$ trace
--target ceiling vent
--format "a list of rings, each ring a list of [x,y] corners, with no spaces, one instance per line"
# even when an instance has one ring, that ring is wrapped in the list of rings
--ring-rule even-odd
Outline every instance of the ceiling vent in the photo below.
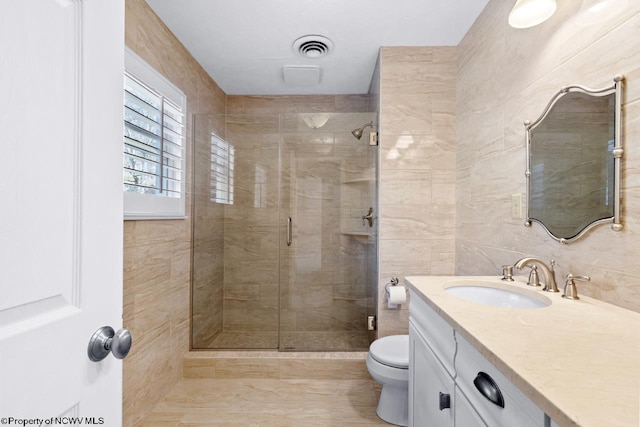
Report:
[[[299,87],[306,86],[313,86],[319,84],[321,76],[320,73],[320,67],[314,65],[310,66],[287,66],[283,66],[283,74],[284,80],[286,85]]]
[[[332,41],[324,36],[316,35],[309,35],[298,38],[293,44],[293,50],[305,58],[318,58],[326,56],[332,51],[334,45]]]

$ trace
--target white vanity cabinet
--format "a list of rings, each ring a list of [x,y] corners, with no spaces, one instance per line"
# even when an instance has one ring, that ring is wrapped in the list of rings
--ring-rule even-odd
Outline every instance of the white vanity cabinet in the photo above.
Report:
[[[545,413],[507,379],[429,306],[420,297],[412,297],[409,316],[410,355],[409,366],[409,427],[542,427],[549,426],[549,420],[545,421]]]
[[[466,397],[461,391],[459,386],[455,385],[455,425],[459,427],[488,427]]]
[[[413,298],[411,304],[409,326],[410,344],[409,377],[409,426],[420,427],[451,427],[458,426],[470,427],[475,426],[484,427],[484,424],[471,424],[463,422],[456,422],[456,416],[469,420],[478,418],[473,409],[467,402],[459,400],[455,388],[455,376],[454,361],[456,346],[453,329],[432,309],[423,301],[419,298]]]
[[[436,357],[414,326],[410,324],[410,376],[409,385],[410,389],[409,420],[409,426],[426,426],[431,425],[443,427],[454,427],[453,411],[454,395],[454,381]]]

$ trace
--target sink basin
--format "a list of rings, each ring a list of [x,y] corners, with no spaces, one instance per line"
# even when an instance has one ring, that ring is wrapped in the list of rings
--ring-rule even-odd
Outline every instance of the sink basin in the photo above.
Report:
[[[538,295],[532,292],[518,289],[506,289],[490,283],[485,283],[476,282],[467,284],[465,283],[452,284],[445,288],[445,292],[463,299],[474,302],[487,305],[502,307],[525,309],[531,309],[547,307],[551,304],[551,300],[542,295]]]

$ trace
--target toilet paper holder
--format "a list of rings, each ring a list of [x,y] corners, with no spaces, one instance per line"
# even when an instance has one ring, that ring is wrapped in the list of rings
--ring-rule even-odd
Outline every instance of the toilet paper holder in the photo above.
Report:
[[[390,282],[385,285],[385,290],[387,302],[388,309],[397,309],[401,305],[406,303],[407,299],[407,291],[405,286],[398,286],[399,282],[398,278],[392,278]]]
[[[396,276],[396,278],[391,278],[391,281],[385,285],[385,289],[386,297],[389,298],[390,296],[390,290],[389,290],[391,286],[396,286],[399,284],[399,280]]]

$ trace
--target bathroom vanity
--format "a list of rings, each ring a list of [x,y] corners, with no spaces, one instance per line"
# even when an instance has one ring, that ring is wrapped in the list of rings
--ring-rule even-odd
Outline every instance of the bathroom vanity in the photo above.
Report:
[[[412,294],[410,310],[409,426],[476,427],[546,427],[561,426],[601,427],[623,426],[636,427],[640,425],[640,314],[584,296],[575,301],[563,299],[561,293],[549,293],[525,285],[523,281],[506,283],[495,277],[417,276],[406,278]],[[454,287],[465,291],[475,286],[496,291],[481,299],[455,294]],[[534,303],[535,308],[499,301],[501,294],[509,295],[508,299]]]

